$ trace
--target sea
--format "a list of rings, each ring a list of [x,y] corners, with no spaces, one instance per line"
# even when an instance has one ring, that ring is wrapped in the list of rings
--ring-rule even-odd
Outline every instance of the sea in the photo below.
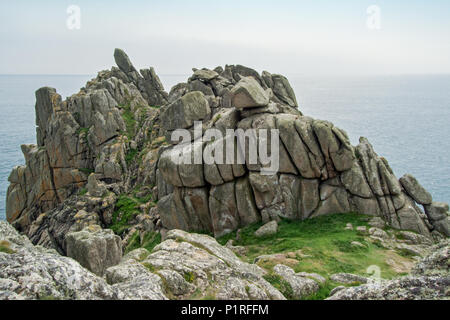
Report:
[[[407,173],[414,175],[425,188],[432,193],[434,201],[450,202],[450,75],[406,75],[384,76],[307,76],[296,74],[286,74],[296,94],[300,110],[306,115],[316,118],[330,121],[347,132],[354,146],[361,136],[367,137],[373,145],[376,152],[388,160],[397,177]],[[9,184],[8,177],[13,166],[25,164],[20,148],[21,144],[36,143],[35,108],[35,91],[42,86],[54,87],[64,98],[77,92],[86,82],[95,76],[89,75],[0,75],[0,219],[5,219],[6,192]],[[189,75],[159,75],[167,91],[174,85],[187,79]]]

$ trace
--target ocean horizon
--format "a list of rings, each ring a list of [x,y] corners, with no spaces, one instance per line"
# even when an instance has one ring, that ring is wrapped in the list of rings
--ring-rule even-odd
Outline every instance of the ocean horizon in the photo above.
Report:
[[[373,145],[376,152],[387,159],[398,179],[406,172],[414,175],[419,181],[433,196],[434,201],[450,202],[450,164],[450,127],[447,122],[450,117],[450,75],[444,74],[440,75],[340,76],[305,76],[297,74],[286,74],[296,94],[300,109],[304,115],[319,119],[328,120],[347,132],[353,145],[357,144],[360,136],[367,137]],[[3,115],[0,119],[0,131],[3,141],[0,147],[0,219],[5,219],[7,180],[12,168],[25,162],[19,145],[36,143],[35,114],[35,91],[42,86],[55,87],[63,99],[78,92],[94,75],[0,75],[0,107]],[[186,81],[189,75],[168,75],[159,75],[167,92],[177,83]]]

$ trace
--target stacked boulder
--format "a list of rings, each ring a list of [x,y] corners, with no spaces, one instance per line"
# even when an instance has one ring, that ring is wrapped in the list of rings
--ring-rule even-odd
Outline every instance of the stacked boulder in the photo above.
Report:
[[[430,237],[432,230],[437,237],[448,232],[448,226],[441,227],[439,223],[432,224],[430,215],[423,212],[416,204],[432,205],[410,195],[410,191],[395,176],[386,159],[378,156],[367,139],[362,137],[358,146],[352,146],[346,133],[329,122],[306,117],[298,110],[295,96],[291,87],[284,77],[264,72],[261,77],[257,72],[238,66],[227,66],[224,70],[217,68],[213,70],[195,70],[188,83],[176,85],[169,95],[170,105],[161,109],[161,118],[173,119],[174,114],[191,116],[182,118],[185,123],[175,126],[165,126],[167,140],[173,130],[181,128],[194,131],[194,121],[202,121],[202,134],[207,129],[216,129],[225,135],[226,129],[256,129],[256,141],[262,139],[259,135],[259,129],[277,129],[279,133],[279,171],[271,175],[260,174],[264,166],[258,158],[256,163],[249,163],[249,146],[244,147],[245,163],[221,164],[193,164],[174,161],[179,152],[186,158],[192,158],[195,153],[204,151],[209,146],[198,136],[181,149],[175,145],[164,150],[160,156],[157,169],[158,177],[170,186],[170,193],[158,192],[161,224],[168,229],[177,228],[194,231],[207,231],[219,236],[258,221],[265,222],[281,218],[294,219],[304,219],[332,213],[344,213],[354,211],[381,218],[394,228],[411,230]],[[194,94],[205,97],[188,103],[185,97]],[[436,212],[436,203],[425,212]],[[239,146],[235,140],[234,150],[238,150]],[[210,113],[204,101],[209,101]],[[189,110],[204,110],[196,114]],[[217,140],[208,144],[215,146]]]

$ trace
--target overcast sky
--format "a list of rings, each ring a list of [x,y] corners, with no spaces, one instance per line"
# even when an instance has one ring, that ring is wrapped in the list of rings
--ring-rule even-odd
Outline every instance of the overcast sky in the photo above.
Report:
[[[259,70],[266,69],[276,73],[308,75],[396,74],[450,73],[450,0],[398,0],[392,1],[340,0],[290,1],[240,0],[140,1],[136,0],[120,1],[49,0],[31,1],[0,1],[0,74],[93,74],[114,64],[113,49],[119,47],[126,51],[137,68],[154,66],[159,74],[189,74],[192,67],[211,67],[228,64],[244,64]],[[380,29],[367,28],[368,17],[367,7],[375,4],[381,9]],[[81,28],[70,30],[67,26],[69,4],[80,7]]]

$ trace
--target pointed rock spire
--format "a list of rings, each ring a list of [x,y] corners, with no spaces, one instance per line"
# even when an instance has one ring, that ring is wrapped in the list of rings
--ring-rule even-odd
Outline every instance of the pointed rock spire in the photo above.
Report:
[[[128,56],[122,49],[116,48],[114,52],[114,58],[117,65],[123,72],[128,73],[134,71],[136,71],[130,60]]]

